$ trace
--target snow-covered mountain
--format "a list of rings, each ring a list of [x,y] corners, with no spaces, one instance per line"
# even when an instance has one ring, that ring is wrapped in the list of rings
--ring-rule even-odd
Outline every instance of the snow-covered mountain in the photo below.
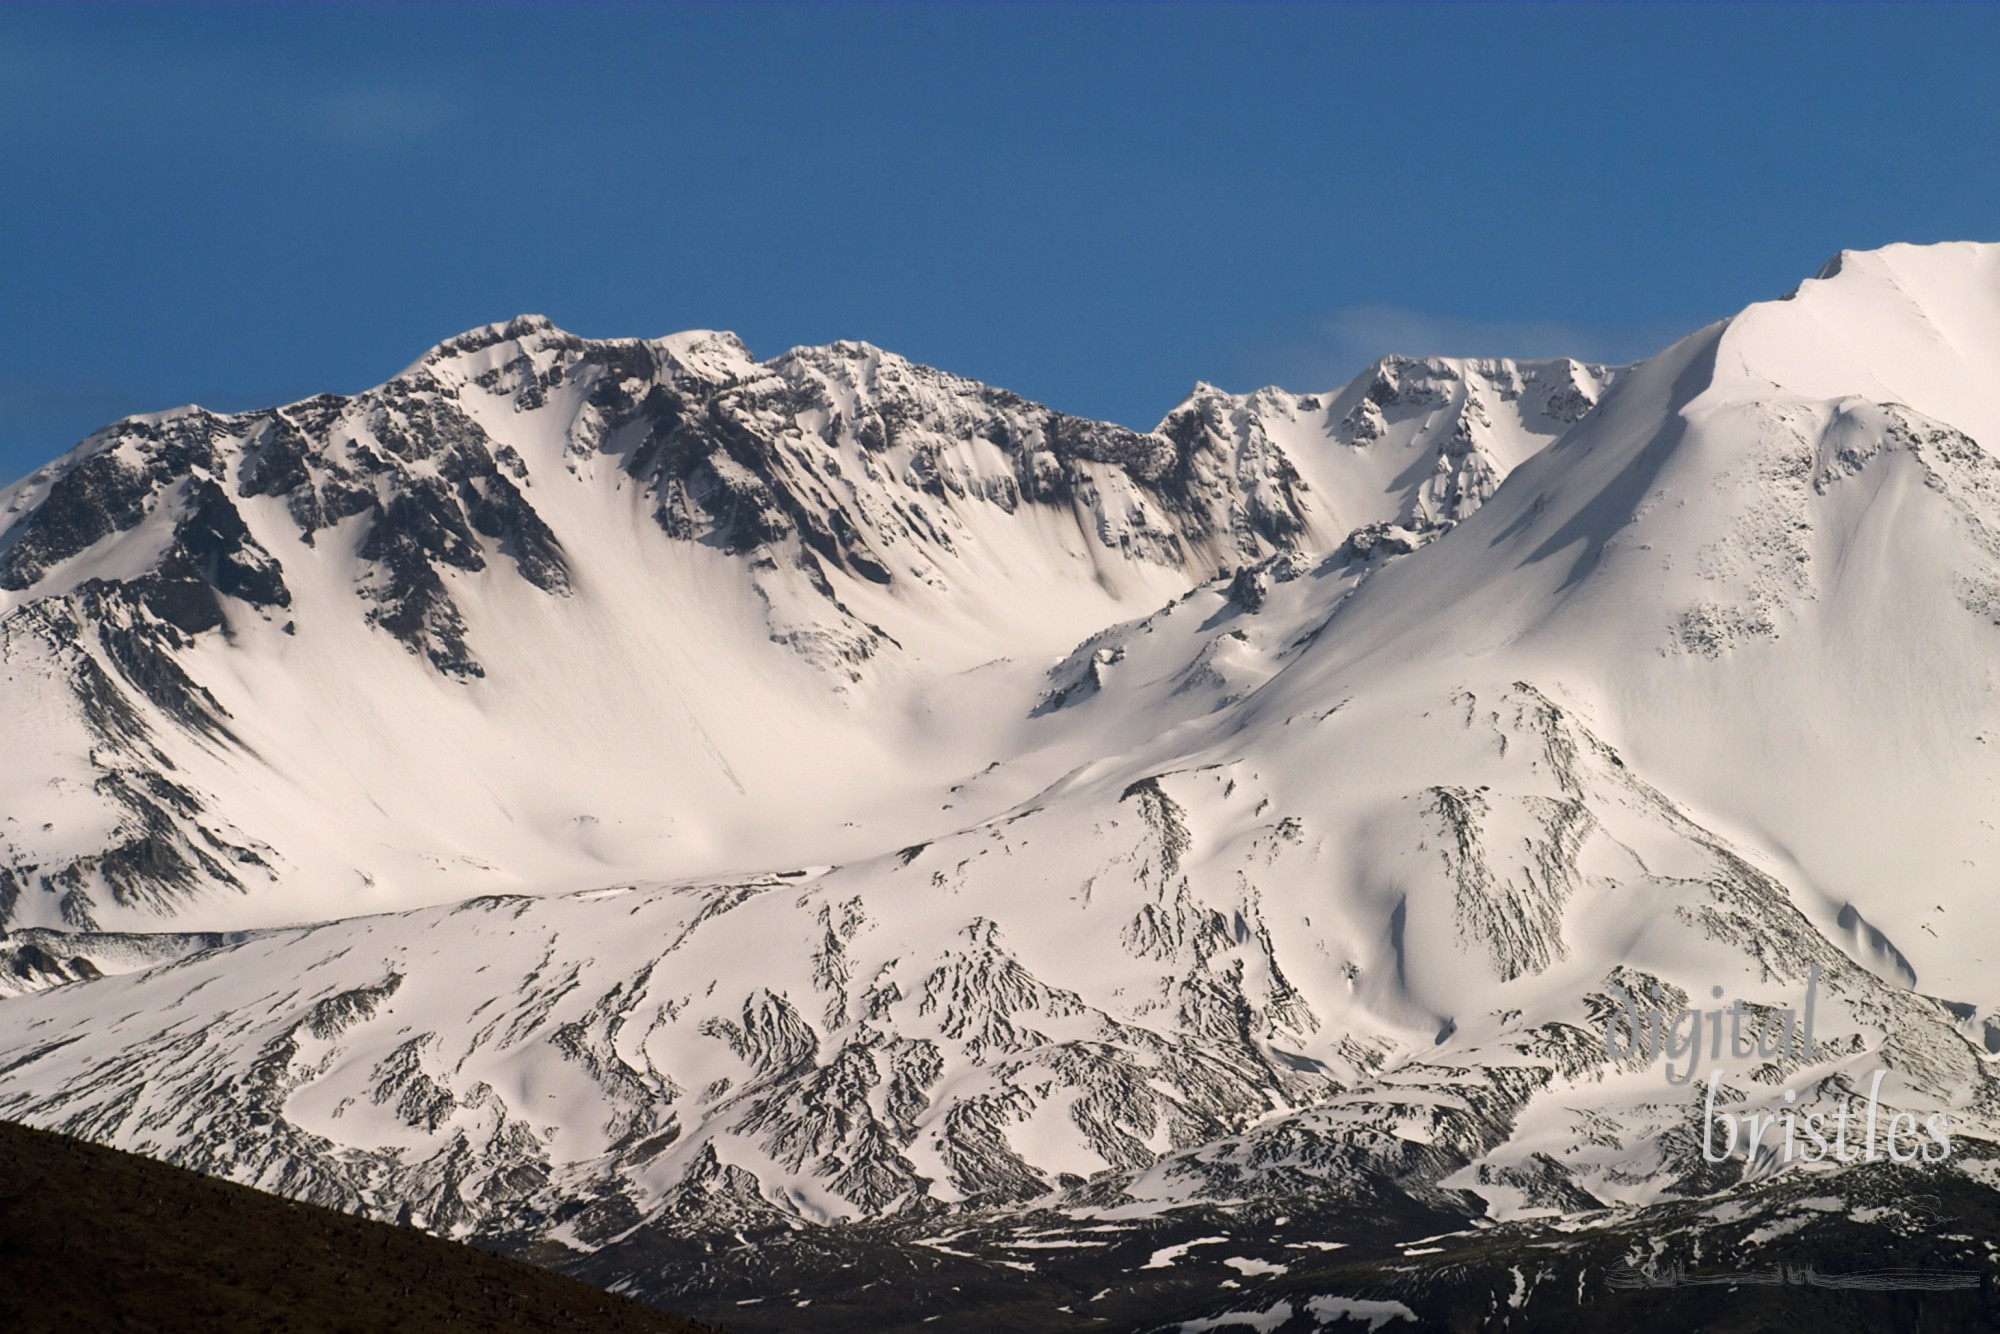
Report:
[[[1043,742],[993,700],[1088,635],[1270,554],[1325,549],[1369,523],[1432,532],[1474,508],[1505,469],[1587,406],[1611,372],[1572,364],[1389,362],[1326,403],[1269,392],[1234,401],[1205,388],[1149,435],[1067,416],[856,343],[797,350],[760,365],[728,334],[591,344],[529,317],[446,342],[380,390],[226,417],[191,408],[118,423],[0,496],[0,658],[8,674],[6,813],[0,833],[0,924],[146,929],[187,908],[212,925],[266,924],[511,892],[839,861],[951,830],[966,819],[952,787]],[[1032,786],[1061,771],[1029,764]]]
[[[725,334],[589,344],[527,319],[445,343],[381,391],[226,419],[191,410],[113,427],[0,498],[8,742],[6,887],[14,997],[0,1004],[0,1112],[305,1197],[514,1248],[640,1295],[775,1329],[1014,1295],[1031,1327],[1172,1315],[1200,1295],[1165,1281],[1210,1228],[1237,1250],[1210,1294],[1302,1266],[1344,1209],[1400,1239],[1512,1218],[1645,1209],[1728,1187],[1748,1197],[1829,1165],[1702,1155],[1705,1086],[1605,1048],[1610,1018],[1817,1007],[1814,1049],[1724,1061],[1717,1106],[1827,1110],[1848,1097],[1950,1122],[1957,1180],[1989,1181],[2000,1127],[2000,1005],[1989,960],[2000,730],[2000,245],[1848,252],[1792,294],[1695,333],[1636,368],[1390,358],[1335,394],[1195,392],[1148,435],[1077,420],[855,344],[755,361]],[[776,1282],[833,1284],[859,1256],[931,1265],[927,1294],[846,1292],[843,1314],[754,1309]]]

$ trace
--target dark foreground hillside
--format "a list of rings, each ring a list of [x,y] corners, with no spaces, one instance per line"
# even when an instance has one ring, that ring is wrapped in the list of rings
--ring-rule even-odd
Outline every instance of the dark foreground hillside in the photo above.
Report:
[[[60,1331],[229,1334],[232,1330],[298,1334],[374,1334],[378,1331],[576,1331],[591,1334],[697,1334],[708,1327],[658,1312],[553,1273],[403,1228],[369,1222],[57,1135],[0,1122],[0,1328],[18,1334]]]

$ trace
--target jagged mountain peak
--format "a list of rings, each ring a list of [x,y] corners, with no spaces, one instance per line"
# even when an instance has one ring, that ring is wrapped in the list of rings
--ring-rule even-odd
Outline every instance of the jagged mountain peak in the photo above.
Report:
[[[476,352],[503,342],[525,342],[544,339],[563,342],[576,342],[581,340],[561,329],[547,315],[524,313],[510,319],[475,327],[435,345],[413,364],[419,365],[450,360]]]
[[[1239,395],[1202,383],[1164,419],[1158,431],[1172,438],[1226,440],[1241,457],[1281,456],[1298,471],[1329,529],[1344,537],[1372,524],[1391,523],[1415,532],[1439,532],[1471,514],[1493,494],[1508,473],[1587,414],[1623,370],[1564,359],[1537,361],[1390,356],[1379,359],[1348,385],[1328,393],[1302,394],[1270,387]]]
[[[753,354],[740,337],[733,332],[709,330],[687,330],[652,340],[675,364],[719,384],[750,373],[757,363]]]
[[[755,373],[758,362],[736,333],[694,328],[658,337],[586,338],[562,329],[546,316],[526,313],[507,321],[484,325],[438,344],[373,394],[397,387],[442,389],[454,395],[470,387],[498,393],[503,386],[525,411],[542,407],[545,395],[567,382],[615,385],[637,379],[691,382],[718,386]]]

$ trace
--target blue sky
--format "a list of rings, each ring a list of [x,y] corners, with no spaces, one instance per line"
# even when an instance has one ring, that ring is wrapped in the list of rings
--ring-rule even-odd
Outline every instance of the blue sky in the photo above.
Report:
[[[455,331],[532,310],[586,336],[656,335],[688,327],[734,328],[764,357],[795,344],[855,336],[1084,414],[1151,426],[1195,380],[1326,389],[1386,351],[1630,357],[1797,282],[1835,250],[1905,240],[2000,237],[2000,7],[1027,7],[7,8],[0,23],[0,480],[19,476],[116,416],[193,401],[234,409],[376,384]]]

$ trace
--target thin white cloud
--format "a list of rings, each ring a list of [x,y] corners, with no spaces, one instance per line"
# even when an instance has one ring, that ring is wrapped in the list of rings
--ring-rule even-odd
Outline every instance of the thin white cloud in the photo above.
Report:
[[[1384,355],[1537,358],[1567,356],[1594,362],[1623,363],[1647,357],[1697,327],[1659,322],[1593,326],[1551,321],[1484,320],[1431,313],[1388,304],[1360,304],[1329,311],[1303,331],[1248,349],[1239,358],[1239,379],[1245,384],[1275,384],[1298,390],[1317,390],[1340,386]]]
[[[361,71],[333,71],[296,58],[255,62],[239,51],[179,53],[169,62],[142,46],[89,44],[74,37],[26,39],[0,46],[0,142],[40,142],[54,123],[87,140],[94,135],[122,144],[135,135],[176,143],[194,140],[204,144],[299,136],[364,149],[418,143],[465,120],[474,95],[431,69],[389,61]]]
[[[459,117],[461,107],[441,88],[415,83],[370,82],[338,86],[319,97],[309,112],[323,134],[340,141],[366,146],[418,139],[448,126]]]

